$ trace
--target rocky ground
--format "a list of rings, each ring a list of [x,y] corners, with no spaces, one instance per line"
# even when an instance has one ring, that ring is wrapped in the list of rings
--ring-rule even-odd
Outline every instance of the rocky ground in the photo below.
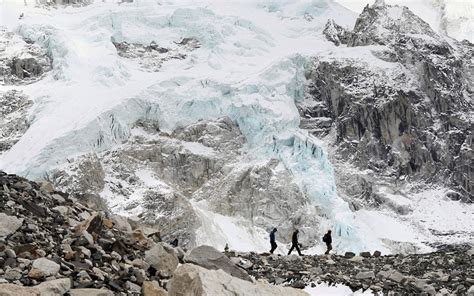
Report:
[[[343,256],[282,256],[265,254],[229,252],[222,253],[209,246],[200,246],[190,251],[162,242],[159,229],[131,223],[123,217],[111,215],[106,211],[97,211],[78,201],[75,196],[54,190],[50,182],[36,183],[17,176],[0,172],[0,289],[1,295],[56,295],[283,295],[306,295],[303,291],[295,289],[324,282],[333,284],[340,283],[348,286],[354,290],[365,289],[386,294],[465,295],[474,292],[473,248],[469,246],[459,246],[428,254],[382,256],[378,251],[372,255],[367,252],[359,254],[347,253]]]
[[[300,257],[296,255],[284,256],[263,256],[251,253],[241,254],[228,254],[241,266],[257,279],[263,278],[274,284],[281,285],[286,285],[297,288],[303,288],[308,285],[314,285],[323,282],[335,284],[340,283],[348,286],[354,291],[362,289],[385,294],[400,295],[466,295],[469,291],[474,292],[474,273],[473,264],[474,249],[470,246],[456,246],[438,252],[423,254],[381,256],[379,252],[372,253],[364,252],[357,256],[353,253],[347,253],[343,256],[334,255],[326,256],[306,256]]]
[[[55,191],[49,183],[35,183],[14,175],[10,175],[0,172],[0,295],[194,295],[305,295],[301,291],[291,288],[269,285],[261,281],[254,281],[245,271],[234,263],[225,255],[210,247],[198,247],[187,253],[179,247],[174,247],[162,241],[158,229],[130,225],[127,220],[118,216],[111,216],[105,211],[96,211],[78,202],[76,198],[65,193]]]

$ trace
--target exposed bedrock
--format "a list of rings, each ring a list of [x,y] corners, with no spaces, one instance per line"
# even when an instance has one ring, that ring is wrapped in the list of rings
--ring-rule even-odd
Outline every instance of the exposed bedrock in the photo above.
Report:
[[[67,165],[50,172],[48,177],[57,187],[76,194],[86,193],[87,197],[100,197],[107,201],[111,211],[126,215],[143,223],[158,226],[165,241],[170,241],[177,237],[184,246],[194,246],[196,242],[196,230],[202,225],[193,202],[205,202],[210,211],[226,216],[235,217],[248,221],[249,225],[267,229],[277,226],[279,230],[279,240],[287,242],[295,226],[305,230],[300,240],[308,246],[318,241],[318,225],[320,217],[317,210],[300,190],[287,169],[277,160],[254,163],[243,161],[242,147],[246,143],[238,127],[227,117],[207,121],[199,121],[191,125],[179,128],[170,133],[160,131],[158,124],[153,121],[140,121],[136,123],[127,142],[113,150],[94,155],[85,155],[73,160]]]
[[[299,106],[303,118],[302,126],[321,136],[329,134],[331,126],[335,128],[336,154],[342,159],[354,161],[359,168],[372,170],[382,176],[424,181],[454,188],[458,198],[471,203],[474,199],[473,195],[472,120],[473,108],[472,67],[473,45],[468,42],[455,42],[449,43],[439,36],[422,20],[405,7],[393,6],[377,3],[372,6],[367,6],[359,17],[352,31],[344,30],[332,21],[328,22],[324,32],[327,38],[337,45],[344,44],[349,47],[370,46],[375,59],[390,63],[385,68],[377,66],[379,61],[369,64],[361,62],[356,58],[315,59],[314,64],[309,72],[308,96]]]
[[[0,84],[12,85],[25,84],[35,82],[42,78],[44,74],[51,70],[51,60],[44,49],[30,40],[21,37],[15,33],[7,31],[4,27],[0,27]]]

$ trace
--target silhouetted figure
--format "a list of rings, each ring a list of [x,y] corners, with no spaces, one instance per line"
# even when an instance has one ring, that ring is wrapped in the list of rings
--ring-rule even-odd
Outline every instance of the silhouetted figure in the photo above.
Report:
[[[275,233],[277,232],[277,228],[274,228],[270,233],[270,240],[271,248],[270,252],[272,255],[274,251],[277,247],[277,245],[275,239]]]
[[[293,250],[294,249],[296,249],[299,255],[302,256],[299,246],[298,237],[299,230],[295,230],[293,233],[292,238],[292,245],[288,253],[289,256]]]
[[[323,242],[325,242],[327,247],[327,251],[325,252],[326,256],[332,249],[332,243],[331,230],[327,230],[329,231],[323,236]]]
[[[177,247],[178,245],[178,239],[176,238],[171,242],[170,243],[172,246]]]

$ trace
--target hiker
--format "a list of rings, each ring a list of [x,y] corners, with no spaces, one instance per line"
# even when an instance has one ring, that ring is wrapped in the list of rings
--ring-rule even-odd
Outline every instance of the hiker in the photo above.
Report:
[[[327,230],[329,231],[323,236],[323,242],[325,242],[327,247],[327,251],[325,253],[327,256],[332,249],[332,243],[331,230]]]
[[[274,251],[277,247],[277,245],[275,239],[275,233],[277,232],[277,228],[274,228],[270,233],[270,240],[271,248],[270,252],[272,255]]]
[[[299,230],[295,230],[293,233],[292,238],[292,245],[288,253],[289,256],[293,250],[294,249],[296,249],[300,257],[301,256],[302,256],[299,246],[298,240],[298,236]]]
[[[171,243],[170,241],[170,245],[174,247],[177,247],[178,245],[178,238],[175,238]]]

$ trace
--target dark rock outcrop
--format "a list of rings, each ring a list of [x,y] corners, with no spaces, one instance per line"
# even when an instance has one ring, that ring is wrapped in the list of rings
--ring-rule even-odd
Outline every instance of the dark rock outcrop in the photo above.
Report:
[[[370,49],[374,57],[374,64],[366,63],[357,58],[316,59],[309,73],[308,96],[299,106],[302,117],[301,126],[310,130],[319,136],[326,136],[333,126],[335,130],[335,143],[338,157],[344,161],[351,160],[362,169],[370,169],[380,176],[392,178],[407,178],[446,185],[458,192],[461,200],[470,202],[474,200],[472,133],[474,127],[471,114],[473,113],[472,62],[474,46],[467,42],[454,42],[450,44],[437,34],[422,20],[405,7],[385,5],[381,2],[364,8],[352,31],[345,31],[330,20],[324,32],[328,39],[337,45],[345,44],[349,47],[376,45]],[[370,200],[370,192],[357,192]],[[391,63],[378,67],[378,60],[382,63]]]
[[[25,40],[16,34],[8,31],[4,28],[0,26],[0,84],[15,85],[35,82],[43,77],[45,73],[46,73],[52,69],[51,60],[44,49],[29,40]],[[10,47],[16,47],[17,49],[13,51],[6,51]]]

